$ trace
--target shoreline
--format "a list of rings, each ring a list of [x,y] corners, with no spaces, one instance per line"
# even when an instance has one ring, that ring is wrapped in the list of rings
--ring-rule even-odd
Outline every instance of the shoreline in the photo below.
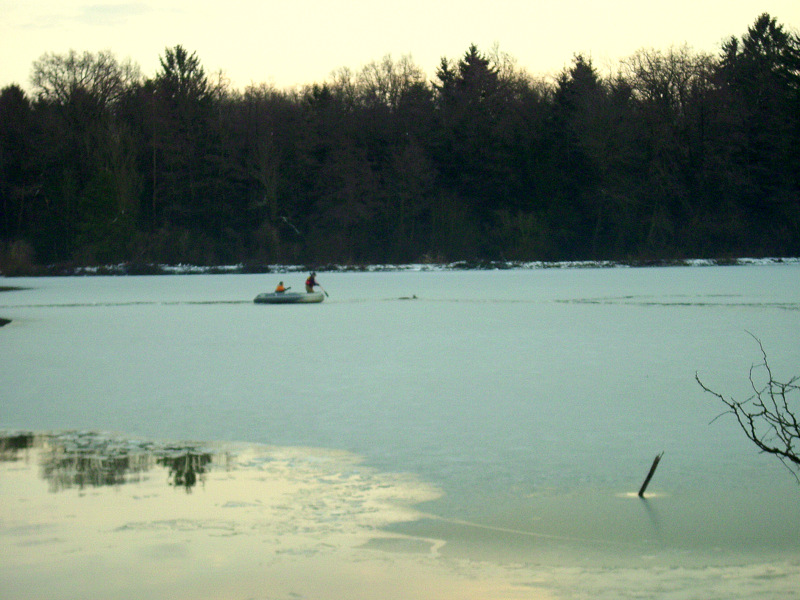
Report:
[[[311,271],[322,272],[398,272],[402,271],[423,272],[481,270],[523,270],[556,269],[699,267],[720,266],[775,265],[800,264],[800,257],[766,257],[760,258],[743,257],[739,258],[697,259],[668,259],[621,261],[595,260],[554,261],[457,261],[446,263],[370,264],[343,264],[301,265],[257,264],[213,265],[209,266],[182,264],[154,264],[120,263],[115,265],[81,266],[59,264],[38,267],[28,272],[18,272],[11,275],[0,274],[0,279],[47,277],[96,276],[177,275],[212,274],[279,274]],[[25,288],[11,286],[0,286],[0,291],[17,291]]]

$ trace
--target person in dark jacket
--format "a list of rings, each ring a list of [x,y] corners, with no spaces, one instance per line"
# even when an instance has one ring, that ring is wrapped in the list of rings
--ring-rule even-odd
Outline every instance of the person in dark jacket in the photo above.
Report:
[[[316,281],[315,276],[316,278],[316,272],[311,272],[305,283],[306,291],[310,293],[314,292],[314,286],[320,285]]]

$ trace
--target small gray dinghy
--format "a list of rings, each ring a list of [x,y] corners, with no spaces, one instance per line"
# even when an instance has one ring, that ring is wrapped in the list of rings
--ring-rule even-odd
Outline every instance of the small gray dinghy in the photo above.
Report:
[[[297,292],[283,292],[261,293],[255,297],[254,302],[260,304],[281,304],[304,303],[319,303],[323,301],[325,296],[323,292],[320,291],[316,292],[303,293]]]

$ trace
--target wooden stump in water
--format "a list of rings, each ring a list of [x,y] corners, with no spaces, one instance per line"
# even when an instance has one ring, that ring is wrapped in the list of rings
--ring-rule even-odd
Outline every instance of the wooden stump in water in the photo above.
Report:
[[[656,456],[646,477],[638,493],[639,498],[643,498],[646,489],[661,459],[664,453],[662,452]]]

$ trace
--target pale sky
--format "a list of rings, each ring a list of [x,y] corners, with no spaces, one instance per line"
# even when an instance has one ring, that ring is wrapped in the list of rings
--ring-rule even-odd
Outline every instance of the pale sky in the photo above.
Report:
[[[800,30],[800,0],[371,0],[0,0],[0,88],[16,82],[28,91],[31,64],[46,52],[111,50],[120,61],[129,58],[139,64],[144,75],[154,77],[165,48],[181,44],[191,52],[196,52],[207,74],[222,70],[234,88],[242,89],[251,83],[270,83],[281,89],[328,80],[332,71],[346,66],[357,73],[364,65],[390,54],[396,60],[408,54],[431,80],[442,56],[459,60],[472,42],[485,52],[495,45],[515,58],[520,66],[534,76],[554,75],[570,64],[575,53],[590,57],[602,74],[641,48],[665,49],[686,43],[696,51],[717,52],[722,41],[732,35],[741,36],[763,11],[794,31]]]

